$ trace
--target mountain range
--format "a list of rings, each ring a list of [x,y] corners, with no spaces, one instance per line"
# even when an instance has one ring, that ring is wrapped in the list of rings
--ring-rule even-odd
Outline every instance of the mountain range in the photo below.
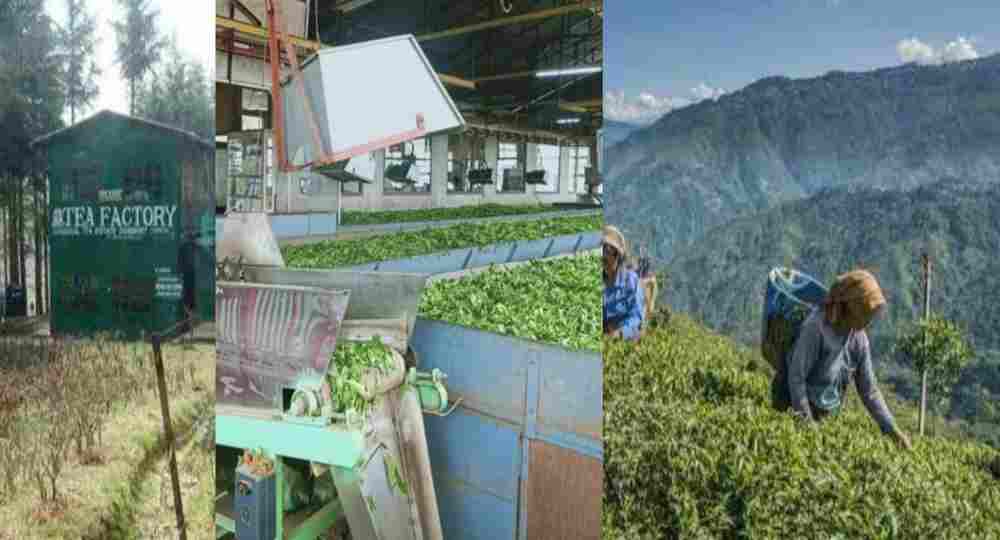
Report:
[[[763,292],[768,271],[775,266],[789,266],[806,272],[829,285],[837,274],[858,266],[874,270],[887,294],[890,310],[871,330],[879,366],[905,397],[915,397],[915,376],[887,355],[899,330],[922,314],[921,255],[928,251],[932,262],[931,309],[964,327],[978,355],[963,373],[947,411],[972,423],[981,422],[982,405],[1000,399],[1000,234],[1000,59],[999,55],[935,66],[910,64],[860,73],[833,72],[811,79],[767,78],[713,101],[704,101],[670,112],[649,127],[633,130],[605,153],[605,221],[619,226],[633,245],[644,247],[666,274],[659,303],[689,314],[714,330],[750,345],[760,340]],[[973,428],[1000,442],[1000,430],[995,419]]]
[[[738,91],[672,111],[647,128],[630,131],[622,141],[609,148],[605,162],[606,218],[644,241],[656,256],[665,259],[695,242],[710,229],[729,221],[840,187],[861,186],[879,190],[906,191],[947,178],[960,178],[979,183],[1000,182],[1000,53],[989,57],[937,66],[911,64],[859,73],[834,71],[813,79],[764,78]]]
[[[606,147],[611,147],[625,140],[632,133],[642,127],[638,125],[624,122],[609,120],[605,119],[602,126],[604,137],[604,143]]]

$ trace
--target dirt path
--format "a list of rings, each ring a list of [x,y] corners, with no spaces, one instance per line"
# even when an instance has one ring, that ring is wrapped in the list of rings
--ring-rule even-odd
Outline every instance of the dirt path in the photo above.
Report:
[[[177,445],[177,463],[188,539],[212,538],[214,530],[214,449],[204,444],[214,418],[214,408],[208,407],[186,433],[181,436]],[[169,456],[165,453],[147,471],[140,484],[134,506],[137,537],[148,540],[177,540],[178,534],[171,479],[169,473]]]

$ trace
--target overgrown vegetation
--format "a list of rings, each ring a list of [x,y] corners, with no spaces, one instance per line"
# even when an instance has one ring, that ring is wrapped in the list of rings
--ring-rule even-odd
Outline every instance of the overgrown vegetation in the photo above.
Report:
[[[363,225],[428,221],[440,221],[458,219],[470,219],[517,215],[527,215],[546,212],[558,211],[558,208],[545,205],[504,205],[494,203],[448,208],[441,208],[373,211],[365,210],[348,210],[343,212],[343,225]]]
[[[103,436],[122,407],[143,399],[155,399],[156,385],[148,347],[140,344],[128,344],[99,338],[82,341],[65,341],[16,338],[1,338],[6,361],[0,366],[0,487],[0,506],[34,500],[35,519],[44,524],[46,515],[57,515],[71,510],[68,505],[66,477],[75,475],[79,468],[105,465],[107,450],[112,443]],[[196,362],[167,362],[166,369],[168,391],[173,394],[204,384],[195,381]]]
[[[485,246],[497,243],[524,240],[533,240],[551,237],[599,230],[603,222],[601,215],[510,222],[475,224],[464,224],[447,227],[405,232],[365,239],[326,241],[296,246],[285,246],[282,250],[287,265],[291,267],[325,269],[431,254],[455,249]]]
[[[423,293],[420,314],[424,317],[527,339],[556,344],[575,349],[600,350],[602,300],[601,265],[599,256],[585,255],[546,261],[534,261],[507,269],[492,269],[458,280],[443,280],[432,283]]]
[[[637,344],[608,341],[604,346],[605,475],[603,517],[603,538],[640,539],[685,538],[870,538],[874,539],[989,538],[1000,536],[1000,484],[989,470],[998,453],[982,445],[956,439],[915,438],[913,451],[902,451],[878,431],[853,392],[842,415],[809,430],[791,415],[774,412],[769,407],[770,370],[758,355],[700,327],[685,316],[674,315],[668,325],[655,327]],[[903,430],[913,434],[916,424],[914,410],[887,396]]]

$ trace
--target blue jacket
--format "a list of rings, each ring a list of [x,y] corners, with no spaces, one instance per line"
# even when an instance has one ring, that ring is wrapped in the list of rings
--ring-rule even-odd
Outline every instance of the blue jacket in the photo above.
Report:
[[[603,320],[605,326],[611,325],[618,326],[622,333],[622,338],[631,340],[638,338],[644,310],[643,290],[639,283],[638,275],[632,270],[620,269],[612,284],[605,286],[603,297]]]

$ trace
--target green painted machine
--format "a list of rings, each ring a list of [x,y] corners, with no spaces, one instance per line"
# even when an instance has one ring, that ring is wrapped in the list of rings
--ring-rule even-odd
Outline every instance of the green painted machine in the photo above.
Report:
[[[449,402],[442,372],[419,373],[408,345],[426,276],[418,275],[295,270],[272,266],[229,267],[218,286],[217,315],[216,426],[218,498],[216,512],[218,538],[242,531],[241,539],[270,538],[271,528],[262,537],[251,522],[260,503],[245,503],[249,490],[241,479],[248,461],[263,460],[270,465],[274,496],[266,513],[274,517],[273,538],[316,539],[345,517],[352,539],[442,539],[442,535],[422,414],[446,414]],[[369,410],[337,410],[338,372],[331,359],[335,350],[352,342],[366,342],[377,336],[391,351],[391,363],[381,370],[369,369],[353,384],[362,396],[372,399]],[[226,281],[235,274],[246,281]]]
[[[144,333],[160,331],[186,319],[189,309],[205,322],[214,319],[214,286],[215,238],[212,145],[196,135],[153,122],[104,111],[74,125],[39,138],[32,145],[44,149],[48,161],[52,316],[51,327],[53,334],[81,336],[113,331],[133,340]]]

